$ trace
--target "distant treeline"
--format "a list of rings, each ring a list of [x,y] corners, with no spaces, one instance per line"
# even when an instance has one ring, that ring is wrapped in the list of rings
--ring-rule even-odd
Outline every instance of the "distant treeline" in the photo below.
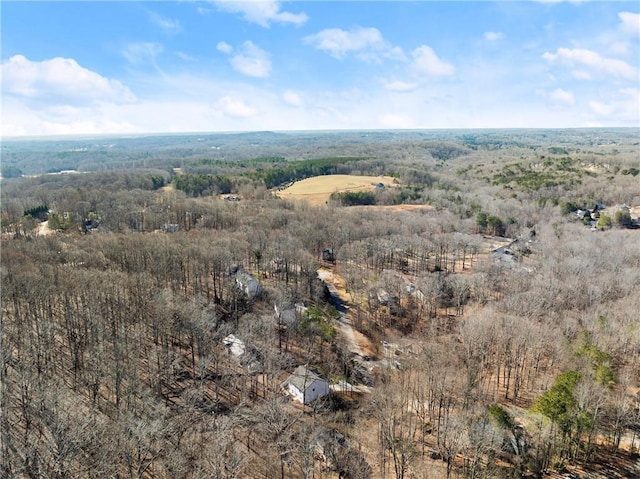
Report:
[[[201,159],[194,163],[186,162],[183,166],[183,174],[174,179],[174,186],[190,196],[203,196],[209,194],[222,194],[232,192],[236,183],[243,177],[257,183],[262,183],[268,189],[315,176],[337,174],[378,175],[387,173],[385,164],[381,161],[367,157],[332,157],[313,159],[288,160],[280,156],[266,156],[239,161]]]
[[[291,182],[315,176],[345,173],[349,172],[352,168],[341,168],[348,164],[366,160],[366,158],[346,157],[336,157],[334,158],[327,158],[293,161],[275,168],[267,169],[258,168],[251,176],[258,180],[262,180],[267,188],[271,188]]]
[[[334,174],[346,174],[355,173],[357,169],[355,166],[368,168],[363,163],[369,158],[345,157],[339,157],[304,160],[287,161],[281,157],[259,157],[253,159],[235,163],[223,162],[216,163],[202,160],[198,163],[202,166],[209,163],[217,168],[218,174],[208,174],[200,172],[201,168],[195,168],[196,172],[192,171],[174,177],[173,182],[176,189],[180,190],[193,197],[215,194],[224,194],[231,193],[234,188],[234,179],[241,177],[247,177],[254,181],[263,183],[268,189],[310,177]],[[250,171],[243,171],[245,167]]]
[[[174,187],[178,190],[185,192],[188,196],[195,197],[219,194],[229,194],[232,190],[232,182],[230,178],[226,176],[218,175],[190,174],[176,175],[173,179]]]
[[[198,160],[195,162],[185,162],[185,167],[191,168],[198,168],[199,165],[227,169],[239,168],[240,169],[252,168],[264,164],[278,164],[285,163],[289,160],[281,156],[262,156],[246,160],[224,160],[207,158]]]
[[[66,188],[91,191],[103,190],[112,191],[133,190],[137,189],[151,191],[158,189],[171,181],[171,172],[155,169],[141,169],[139,170],[132,170],[84,173],[80,174],[48,174],[30,178],[18,178],[3,182],[3,192],[11,196],[18,196],[24,198],[31,196],[49,196],[54,191],[62,191]]]

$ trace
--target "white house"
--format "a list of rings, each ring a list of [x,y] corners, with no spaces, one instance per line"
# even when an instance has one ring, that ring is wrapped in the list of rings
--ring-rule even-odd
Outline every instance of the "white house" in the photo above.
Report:
[[[328,395],[330,391],[329,385],[327,381],[309,369],[305,366],[299,366],[282,385],[282,388],[286,390],[294,399],[304,404],[309,404],[321,397]]]

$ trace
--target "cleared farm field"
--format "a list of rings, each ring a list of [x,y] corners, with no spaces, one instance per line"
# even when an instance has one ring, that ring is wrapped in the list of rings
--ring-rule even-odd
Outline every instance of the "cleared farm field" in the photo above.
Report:
[[[283,190],[278,192],[277,196],[284,199],[305,200],[316,207],[325,204],[333,193],[339,192],[356,191],[366,191],[375,189],[377,184],[382,183],[385,188],[396,186],[397,182],[395,178],[388,176],[367,176],[345,175],[324,175],[305,179],[297,182]]]

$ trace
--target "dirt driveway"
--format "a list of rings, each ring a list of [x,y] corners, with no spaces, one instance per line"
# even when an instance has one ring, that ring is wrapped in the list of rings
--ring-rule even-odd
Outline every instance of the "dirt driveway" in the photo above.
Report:
[[[327,285],[331,294],[331,300],[340,316],[337,322],[337,328],[347,344],[349,352],[362,357],[375,357],[375,348],[369,339],[353,327],[351,306],[351,296],[345,290],[345,280],[340,276],[329,269],[325,268],[321,268],[317,271],[320,279],[322,279]]]

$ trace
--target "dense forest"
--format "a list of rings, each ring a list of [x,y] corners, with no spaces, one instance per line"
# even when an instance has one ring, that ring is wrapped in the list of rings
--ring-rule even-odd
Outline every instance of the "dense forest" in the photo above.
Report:
[[[19,478],[486,478],[545,477],[626,478],[640,476],[640,141],[638,129],[395,131],[213,134],[2,141],[0,384],[0,476]],[[338,174],[392,178],[394,185],[373,184],[364,191],[335,191],[322,206],[278,197],[278,191],[301,179]],[[299,365],[330,386],[330,393],[304,405],[285,394]]]

